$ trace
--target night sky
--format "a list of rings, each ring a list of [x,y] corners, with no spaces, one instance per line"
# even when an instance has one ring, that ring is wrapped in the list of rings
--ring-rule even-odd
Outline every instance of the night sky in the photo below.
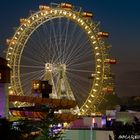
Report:
[[[112,46],[111,51],[112,56],[117,59],[117,65],[112,65],[112,70],[116,75],[116,93],[120,96],[127,96],[140,95],[140,0],[115,0],[117,1],[111,0],[67,0],[67,2],[72,3],[73,5],[82,7],[85,11],[89,11],[93,12],[94,16],[94,21],[100,21],[102,29],[110,33],[109,41]],[[48,4],[52,2],[57,3],[64,2],[66,1],[53,0],[54,1],[48,0],[1,0],[0,3],[0,56],[3,56],[3,52],[6,47],[5,40],[13,35],[15,28],[19,26],[19,19],[28,17],[30,11],[37,11],[39,4]]]

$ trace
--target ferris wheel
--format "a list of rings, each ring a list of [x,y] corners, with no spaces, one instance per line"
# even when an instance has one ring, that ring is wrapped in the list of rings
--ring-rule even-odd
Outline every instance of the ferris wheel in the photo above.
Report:
[[[109,51],[110,45],[106,43],[106,37],[109,37],[107,32],[100,31],[99,27],[99,23],[92,20],[92,16],[93,16],[91,12],[85,12],[80,8],[79,8],[67,3],[62,3],[60,4],[51,4],[48,6],[39,6],[39,11],[32,13],[28,18],[24,18],[20,19],[20,25],[11,39],[7,39],[8,49],[7,48],[6,58],[11,69],[11,84],[9,88],[9,94],[12,94],[22,96],[33,96],[31,86],[31,81],[36,79],[37,80],[48,80],[53,85],[53,89],[52,98],[60,98],[66,96],[77,101],[80,110],[80,114],[90,114],[96,112],[100,103],[104,100],[104,95],[108,92],[113,92],[113,85],[111,79],[111,75],[110,64],[116,63],[116,60],[110,58]],[[14,103],[15,106],[22,106],[22,104],[18,102]]]

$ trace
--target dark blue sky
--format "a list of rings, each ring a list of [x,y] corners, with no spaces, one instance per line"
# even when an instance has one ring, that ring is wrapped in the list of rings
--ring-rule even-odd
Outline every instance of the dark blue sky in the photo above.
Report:
[[[66,0],[68,2],[73,4],[73,5],[82,7],[85,11],[89,11],[93,12],[95,21],[100,21],[102,29],[110,33],[109,41],[112,46],[111,52],[114,57],[117,58],[118,63],[114,66],[112,66],[113,70],[116,74],[116,90],[117,94],[122,96],[131,95],[140,95],[140,0],[115,0],[117,1],[111,0]],[[0,3],[0,56],[2,56],[2,52],[6,46],[5,40],[13,35],[14,31],[14,27],[18,27],[20,18],[28,17],[30,11],[37,11],[39,4],[48,4],[52,2],[58,3],[62,2],[66,2],[66,1],[54,0],[1,0]]]

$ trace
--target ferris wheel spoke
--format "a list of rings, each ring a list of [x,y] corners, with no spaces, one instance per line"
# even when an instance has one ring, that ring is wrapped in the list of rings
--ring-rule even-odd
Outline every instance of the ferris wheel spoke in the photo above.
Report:
[[[89,52],[92,56],[93,55],[92,50],[92,49],[88,47],[89,42],[88,38],[86,41],[84,40],[81,41],[79,45],[78,43],[77,46],[79,46],[79,49],[78,49],[72,54],[77,56],[78,55],[80,55],[87,56],[87,53],[89,56]],[[73,57],[73,56],[72,55],[72,57]],[[78,56],[78,57],[79,57],[80,56]]]
[[[38,65],[38,64],[41,65],[42,65],[42,61],[39,61],[39,59],[37,60],[33,58],[23,55],[22,54],[22,59],[23,59],[31,63]]]
[[[49,25],[47,24],[43,24],[45,25],[41,27],[43,27],[44,36],[46,37],[45,40],[45,46],[44,55],[47,56],[48,56],[46,60],[46,62],[51,62],[52,61],[51,54],[50,52],[54,53],[55,50],[53,46],[55,45],[53,45],[52,36],[50,23]]]
[[[56,50],[55,49],[55,54],[53,55],[59,56],[59,48],[57,40],[57,32],[54,26],[54,22],[55,21],[51,20],[50,21],[52,28],[52,32],[55,44]]]
[[[71,79],[74,81],[72,83],[70,82],[72,88],[74,93],[74,97],[75,96],[77,95],[77,99],[75,100],[79,100],[80,97],[82,100],[87,98],[87,94],[82,94],[90,91],[88,90],[91,89],[91,84],[90,87],[88,82],[88,85],[82,81],[81,83],[80,80],[75,79]]]
[[[23,85],[24,93],[27,97],[28,96],[32,95],[31,89],[32,88],[26,85]],[[30,84],[31,84],[31,83],[30,82]]]
[[[82,61],[83,62],[87,62],[87,61],[89,58],[90,56],[92,59],[93,56],[91,55],[93,55],[90,50],[88,52],[88,48],[87,50],[83,50],[82,52],[80,51],[75,54],[76,55],[73,54],[67,62],[66,62],[68,66],[71,66],[78,62],[78,63]]]
[[[63,52],[62,45],[62,40],[63,36],[62,27],[63,18],[62,21],[60,17],[58,20],[58,28],[57,35],[58,41],[59,53],[58,57],[56,61],[59,61],[60,59],[60,63],[62,63],[61,60],[62,62],[61,56],[62,58],[62,50]]]
[[[77,100],[82,100],[88,98],[82,93],[86,93],[87,92],[87,88],[82,88],[86,86],[83,84],[81,86],[81,82],[78,81],[80,80],[75,79],[71,79],[70,81],[72,89],[73,89],[74,95]],[[78,88],[77,89],[77,87],[78,87]]]
[[[77,69],[81,67],[90,66],[95,65],[95,63],[93,61],[89,60],[87,61],[80,62],[76,61],[77,62],[70,64],[72,65],[68,65],[68,68],[77,68]],[[74,61],[73,60],[73,62],[74,62]]]
[[[77,48],[73,49],[73,51],[69,56],[69,58],[74,58],[75,56],[79,58],[82,58],[80,56],[84,57],[85,56],[90,55],[87,53],[91,53],[92,55],[91,51],[91,47],[90,49],[88,48],[87,47],[87,46],[89,42],[87,39],[86,41],[84,40],[81,41],[82,43],[76,45],[79,47],[73,46]],[[71,60],[72,59],[67,59],[70,60]],[[70,61],[70,62],[71,62],[72,61]]]
[[[80,34],[76,40],[76,41],[73,45],[67,57],[67,59],[68,61],[70,57],[71,59],[71,57],[75,51],[79,50],[79,47],[77,47],[78,45],[79,40],[80,42],[81,37],[83,34],[81,31]],[[76,47],[76,45],[77,45],[77,46]]]
[[[45,68],[43,66],[39,66],[31,65],[20,65],[20,67],[25,68]]]
[[[63,44],[64,48],[64,50],[67,46],[68,38],[69,31],[68,33],[69,30],[70,22],[69,18],[66,23],[66,28],[65,26],[66,31],[65,32],[64,45]],[[64,54],[65,50],[62,51],[63,56],[66,55]],[[63,61],[64,63],[64,59],[63,57]]]
[[[39,80],[40,76],[41,75],[32,75],[34,76],[26,77],[25,78],[22,82],[22,86],[25,88],[28,87],[32,88],[31,87],[32,80],[36,79],[34,80]],[[29,87],[29,85],[30,85],[30,86]]]
[[[72,69],[67,69],[68,71],[72,71],[83,72],[88,73],[92,73],[93,71],[86,70],[82,70],[74,69],[70,68]]]
[[[23,80],[21,81],[25,81],[23,83],[27,85],[28,85],[29,82],[31,82],[31,80],[36,79],[36,80],[40,79],[40,77],[45,73],[41,72],[40,73],[36,73],[31,75],[25,75]]]
[[[26,47],[28,49],[24,49],[26,50],[24,51],[22,57],[26,58],[31,61],[35,61],[34,62],[36,61],[38,63],[39,61],[40,65],[43,61],[44,63],[44,61],[41,56],[42,55],[42,51],[41,54],[36,53],[40,50],[39,49],[41,50],[42,49],[38,47],[41,47],[37,44],[39,43],[37,43],[31,39],[30,39]],[[37,40],[36,37],[35,40]],[[31,46],[33,47],[30,47]]]
[[[28,72],[21,74],[21,76],[28,75],[36,73],[39,73],[45,70],[38,70],[36,71]]]
[[[42,62],[44,61],[44,58],[42,56],[44,55],[42,55],[44,52],[44,46],[45,46],[43,42],[44,41],[39,41],[41,37],[40,33],[38,32],[40,31],[35,31],[35,34],[33,38],[31,37],[29,41],[28,42],[27,46],[25,47],[29,48],[28,50],[27,48],[28,54],[31,54],[29,55],[34,57],[34,59],[36,59]],[[39,49],[40,53],[37,53]],[[29,49],[31,50],[29,51],[28,52]],[[40,43],[41,42],[43,43]],[[31,45],[32,44],[34,45]],[[30,47],[31,46],[33,47]]]
[[[90,57],[93,59],[92,55],[91,57],[90,54],[86,53],[85,54],[81,55],[83,54],[76,55],[74,58],[74,56],[70,58],[68,62],[67,63],[68,68],[69,67],[73,67],[74,65],[78,63],[79,64],[83,64],[83,63],[87,65],[87,64],[91,63],[89,64],[94,64],[94,61],[89,60],[89,56]],[[86,62],[87,62],[87,63],[86,64]]]
[[[73,45],[73,37],[75,34],[77,28],[77,24],[74,24],[74,26],[71,22],[71,26],[74,28],[71,29],[70,27],[69,32],[70,30],[69,35],[69,40],[68,40],[66,45],[63,50],[63,59],[65,63],[66,63],[66,62],[68,59],[68,54],[69,54],[72,47],[73,47],[72,43]]]
[[[37,48],[39,49],[40,47],[40,50],[41,54],[40,52],[41,55],[40,55],[42,59],[42,54],[44,53],[46,47],[43,47],[47,44],[44,44],[44,40],[43,42],[42,37],[44,34],[45,33],[41,31],[43,30],[36,30],[36,37],[37,39],[36,40],[38,43],[39,44]],[[42,28],[41,27],[41,29],[42,29]]]
[[[32,80],[36,79],[34,80],[40,80],[40,77],[45,73],[41,72],[43,73],[37,73],[33,75],[27,76],[29,77],[25,76],[24,75],[24,80],[22,80],[22,86],[24,90],[24,92],[27,88],[30,89],[26,91],[29,91],[25,93],[30,93],[31,89],[31,84]],[[30,85],[30,86],[29,87],[29,85]]]
[[[77,74],[69,72],[68,74],[70,78],[72,78],[76,80],[77,82],[76,78],[77,79],[80,81],[80,80],[85,82],[89,83],[89,80],[87,75],[86,75],[82,77],[77,73]],[[86,78],[86,76],[87,76],[87,77]]]

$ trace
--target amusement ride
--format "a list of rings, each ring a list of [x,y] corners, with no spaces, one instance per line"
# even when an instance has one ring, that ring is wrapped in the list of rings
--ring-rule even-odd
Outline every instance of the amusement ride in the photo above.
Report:
[[[111,46],[107,40],[109,33],[101,30],[100,26],[100,22],[93,21],[93,13],[85,11],[81,8],[68,3],[62,3],[58,4],[52,3],[49,5],[39,5],[39,11],[31,13],[30,17],[20,19],[20,26],[16,30],[13,36],[9,39],[7,39],[8,49],[7,47],[6,58],[8,65],[11,69],[11,79],[9,89],[9,101],[12,102],[13,107],[18,108],[27,107],[36,104],[49,104],[53,106],[60,106],[60,112],[63,112],[64,107],[66,112],[69,105],[68,109],[73,107],[74,109],[70,109],[74,114],[83,115],[90,115],[99,112],[98,107],[104,99],[105,94],[109,94],[114,92],[113,74],[111,72],[111,64],[115,64],[116,60],[112,58],[109,52]],[[46,80],[51,87],[52,85],[52,89],[46,98],[41,99],[40,83]]]

